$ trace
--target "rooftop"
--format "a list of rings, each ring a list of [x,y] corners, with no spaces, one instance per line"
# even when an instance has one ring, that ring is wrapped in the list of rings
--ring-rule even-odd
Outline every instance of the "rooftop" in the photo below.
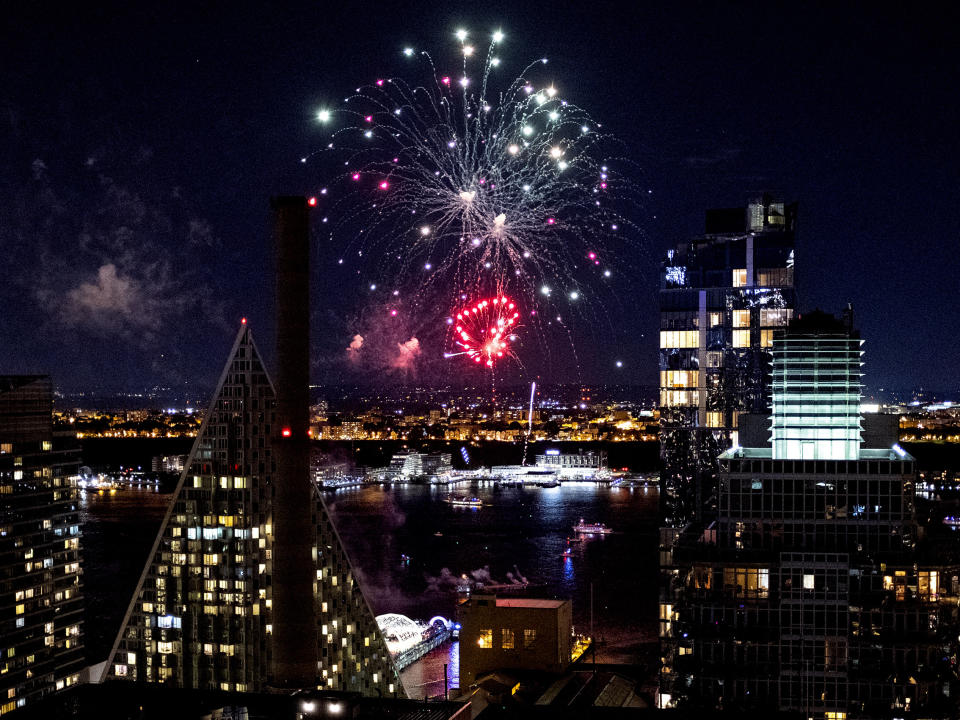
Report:
[[[496,598],[496,607],[538,608],[545,609],[557,609],[570,601],[564,600],[536,599],[531,598]]]
[[[888,449],[870,449],[860,448],[857,460],[880,460],[903,461],[915,461],[914,457],[902,449],[898,444]],[[720,455],[718,459],[772,459],[772,448],[747,448],[738,446],[729,449]],[[848,462],[845,460],[834,460],[834,462]],[[801,458],[792,458],[799,461]]]

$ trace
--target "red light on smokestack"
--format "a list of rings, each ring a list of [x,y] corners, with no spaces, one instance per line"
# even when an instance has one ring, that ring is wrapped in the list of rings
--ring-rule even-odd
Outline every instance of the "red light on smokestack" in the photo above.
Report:
[[[308,203],[312,208],[312,206],[316,206],[317,202],[317,201],[316,197],[310,197],[308,201]]]
[[[241,317],[241,324],[243,325],[247,324],[247,320],[244,316],[242,319]]]
[[[290,428],[283,428],[280,434],[284,437],[290,437],[292,433]]]

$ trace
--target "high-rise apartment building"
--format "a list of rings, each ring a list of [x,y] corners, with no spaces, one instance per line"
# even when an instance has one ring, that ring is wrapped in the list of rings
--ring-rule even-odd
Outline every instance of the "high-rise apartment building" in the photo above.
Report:
[[[815,311],[793,321],[773,342],[772,413],[740,417],[739,444],[720,454],[718,511],[715,523],[681,534],[664,561],[669,581],[659,609],[662,660],[660,706],[737,709],[758,714],[786,711],[821,720],[851,718],[956,717],[960,637],[960,557],[939,537],[952,531],[941,523],[918,525],[914,505],[914,459],[899,446],[897,417],[860,415],[861,342],[849,315],[843,321]]]
[[[277,352],[276,384],[270,379],[245,320],[241,326],[105,670],[108,676],[189,688],[235,692],[316,689],[343,690],[382,697],[404,695],[393,661],[310,473],[309,400],[309,207],[305,197],[284,196],[271,199],[275,215]]]
[[[79,453],[74,434],[54,433],[52,417],[52,385],[48,376],[0,376],[0,716],[31,705],[44,695],[78,682],[84,660],[82,645],[82,605],[76,477],[79,465]]]
[[[119,634],[106,672],[110,677],[169,684],[178,687],[259,693],[275,683],[274,601],[275,591],[275,560],[274,505],[277,468],[274,436],[286,437],[291,431],[276,428],[276,395],[247,324],[239,330],[216,391]],[[312,532],[301,538],[311,569],[312,593],[301,600],[315,606],[316,679],[312,686],[384,696],[404,695],[384,641],[316,488],[313,489]]]
[[[715,507],[717,456],[733,442],[739,414],[765,411],[769,402],[770,352],[774,330],[785,327],[795,308],[794,275],[794,252],[797,205],[782,203],[766,195],[753,200],[744,208],[707,210],[705,234],[669,250],[660,270],[660,380],[661,502],[665,527],[680,528]]]

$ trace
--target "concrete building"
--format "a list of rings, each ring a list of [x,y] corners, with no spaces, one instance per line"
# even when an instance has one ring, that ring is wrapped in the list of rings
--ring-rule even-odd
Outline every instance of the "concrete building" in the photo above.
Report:
[[[24,708],[27,713],[43,696],[77,683],[84,663],[83,645],[79,523],[76,484],[79,465],[79,450],[74,433],[58,433],[53,431],[51,382],[48,376],[0,376],[0,716]]]
[[[560,673],[570,665],[572,657],[572,603],[568,600],[554,600],[523,598],[501,598],[491,595],[474,595],[460,607],[460,667],[461,685],[465,687],[475,682],[480,675],[498,670],[540,670]]]
[[[773,341],[773,407],[763,434],[754,418],[741,416],[742,444],[721,454],[717,521],[688,527],[660,560],[669,580],[660,604],[661,664],[660,705],[666,707],[739,710],[756,714],[792,711],[817,720],[906,717],[957,717],[957,658],[960,651],[960,564],[949,529],[919,526],[914,509],[915,462],[898,444],[897,424],[881,415],[860,415],[861,342],[848,317],[843,322],[818,312],[797,319]]]

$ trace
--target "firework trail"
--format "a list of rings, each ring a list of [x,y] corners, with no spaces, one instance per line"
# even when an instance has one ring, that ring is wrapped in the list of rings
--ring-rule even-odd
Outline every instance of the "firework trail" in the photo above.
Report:
[[[537,316],[537,307],[559,300],[576,302],[586,289],[611,277],[610,254],[602,251],[617,234],[637,227],[627,218],[637,203],[632,185],[614,170],[605,153],[612,140],[585,110],[568,101],[549,75],[547,58],[534,61],[512,80],[502,77],[500,49],[505,39],[502,32],[493,33],[483,50],[463,31],[458,31],[457,72],[443,71],[428,53],[405,48],[402,55],[422,74],[420,84],[385,76],[357,89],[338,108],[320,110],[318,120],[333,127],[329,144],[316,155],[337,164],[337,179],[320,191],[321,213],[333,246],[344,248],[339,264],[368,263],[370,256],[380,261],[380,285],[414,287],[426,306],[450,308],[464,295],[481,298],[509,292],[522,304],[528,321]],[[447,342],[459,343],[456,332]]]

